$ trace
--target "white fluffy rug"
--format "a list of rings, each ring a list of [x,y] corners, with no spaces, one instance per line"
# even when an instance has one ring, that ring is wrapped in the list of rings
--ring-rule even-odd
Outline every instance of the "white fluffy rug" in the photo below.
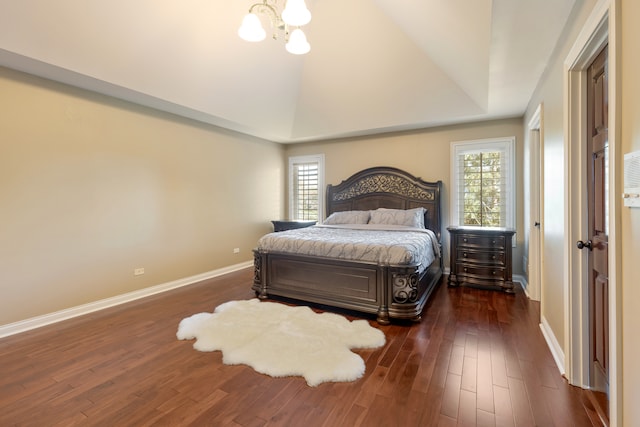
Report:
[[[292,307],[282,304],[252,299],[244,301],[231,301],[218,306],[213,313],[200,313],[184,319],[179,324],[177,337],[182,340],[195,338],[194,348],[201,351],[211,351],[222,350],[224,363],[229,365],[246,364],[259,372],[275,377],[302,375],[310,386],[315,386],[323,382],[352,381],[362,377],[366,368],[361,357],[349,350],[355,348],[376,348],[385,344],[384,332],[372,327],[366,320],[356,320],[351,322],[342,316],[331,313],[316,313],[306,306]]]

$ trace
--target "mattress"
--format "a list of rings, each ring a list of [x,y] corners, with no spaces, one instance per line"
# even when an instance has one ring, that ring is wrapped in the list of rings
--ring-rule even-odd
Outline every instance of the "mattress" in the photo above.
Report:
[[[417,266],[420,272],[424,270],[439,256],[439,244],[433,231],[426,229],[401,226],[377,224],[364,224],[358,225],[350,224],[348,225],[318,225],[306,228],[271,233],[264,236],[258,241],[257,247],[258,251],[284,253],[324,257],[343,260],[372,262],[381,265]]]

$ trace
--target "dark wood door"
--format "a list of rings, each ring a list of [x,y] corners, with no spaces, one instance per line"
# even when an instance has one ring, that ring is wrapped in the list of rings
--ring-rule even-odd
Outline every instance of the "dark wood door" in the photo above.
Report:
[[[588,79],[588,121],[589,131],[587,160],[588,164],[589,242],[589,297],[591,349],[590,385],[605,405],[608,400],[609,370],[609,336],[608,307],[609,303],[608,274],[608,225],[609,221],[608,196],[608,165],[609,161],[608,118],[608,77],[607,48],[606,46],[589,67],[587,75]]]

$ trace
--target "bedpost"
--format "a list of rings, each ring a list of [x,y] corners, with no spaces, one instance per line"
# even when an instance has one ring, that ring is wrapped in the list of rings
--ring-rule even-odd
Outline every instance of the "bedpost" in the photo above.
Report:
[[[389,306],[389,302],[388,291],[387,287],[388,281],[386,276],[388,273],[388,268],[380,265],[377,268],[377,276],[376,283],[379,295],[381,296],[380,300],[380,304],[378,308],[377,315],[377,322],[381,325],[390,325]]]
[[[266,280],[265,273],[262,267],[265,259],[265,255],[258,251],[254,249],[254,283],[252,287],[255,292],[256,296],[260,299],[267,299],[267,285]]]

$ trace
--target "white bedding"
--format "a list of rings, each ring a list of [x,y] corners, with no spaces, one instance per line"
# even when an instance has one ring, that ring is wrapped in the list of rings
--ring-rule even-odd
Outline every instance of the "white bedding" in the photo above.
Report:
[[[257,249],[263,251],[288,253],[326,257],[347,260],[353,260],[373,262],[383,265],[416,265],[421,272],[428,267],[439,254],[439,246],[435,235],[431,230],[420,228],[379,224],[364,224],[358,225],[350,224],[348,225],[319,225],[306,228],[271,233],[264,236],[258,241]]]

